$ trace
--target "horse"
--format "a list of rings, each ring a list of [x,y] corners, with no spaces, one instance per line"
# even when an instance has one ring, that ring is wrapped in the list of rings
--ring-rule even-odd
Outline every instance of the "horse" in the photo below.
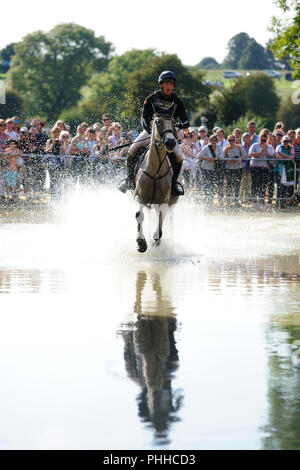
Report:
[[[176,145],[175,120],[166,114],[158,113],[154,117],[152,124],[151,137],[149,146],[137,172],[135,180],[135,188],[134,197],[139,201],[139,209],[135,215],[137,223],[137,249],[140,253],[144,253],[147,249],[147,243],[143,231],[143,226],[144,216],[143,211],[145,207],[150,207],[154,206],[158,215],[158,223],[157,228],[153,235],[154,241],[154,246],[159,246],[162,235],[162,227],[167,208],[176,203],[178,198],[171,196],[171,188],[173,172],[169,157]]]

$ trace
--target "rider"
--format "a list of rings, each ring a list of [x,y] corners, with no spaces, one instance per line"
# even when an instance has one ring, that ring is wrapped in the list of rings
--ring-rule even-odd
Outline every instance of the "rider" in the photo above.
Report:
[[[135,140],[129,150],[127,161],[127,177],[119,186],[120,191],[125,192],[129,189],[134,189],[134,184],[135,168],[139,158],[137,154],[139,149],[145,147],[150,143],[151,123],[155,113],[166,113],[172,105],[173,110],[172,114],[175,119],[179,118],[181,122],[175,126],[181,130],[190,127],[190,125],[183,103],[178,97],[174,90],[176,82],[176,76],[174,72],[170,71],[163,71],[158,78],[158,82],[160,89],[151,94],[145,99],[142,114],[141,122],[143,130]],[[171,159],[173,174],[171,191],[173,196],[180,196],[184,194],[180,186],[177,181],[182,166],[183,158],[183,153],[177,142],[174,151],[175,159]]]

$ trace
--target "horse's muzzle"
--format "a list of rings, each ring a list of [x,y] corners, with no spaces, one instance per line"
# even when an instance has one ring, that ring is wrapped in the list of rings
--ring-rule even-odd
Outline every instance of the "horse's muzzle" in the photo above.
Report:
[[[165,142],[165,145],[167,152],[172,152],[174,149],[176,145],[176,140],[173,138],[166,138],[164,144]]]

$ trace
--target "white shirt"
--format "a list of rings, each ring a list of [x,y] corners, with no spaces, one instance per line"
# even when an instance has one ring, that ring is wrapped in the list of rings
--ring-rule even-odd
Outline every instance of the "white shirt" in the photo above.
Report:
[[[214,171],[215,169],[214,161],[210,162],[211,161],[203,160],[201,162],[201,157],[204,157],[202,156],[213,158],[209,148],[209,144],[203,147],[203,148],[197,156],[198,162],[200,159],[201,163],[201,168],[205,170]],[[224,154],[222,149],[220,145],[217,145],[215,150],[215,154],[217,158],[223,160],[224,158]]]
[[[271,157],[267,155],[262,155],[259,157],[251,157],[250,166],[250,167],[269,168],[269,165],[267,160]],[[260,143],[256,143],[252,144],[249,150],[250,157],[252,153],[257,153],[261,152],[262,147],[261,147]],[[273,147],[269,144],[267,144],[267,149],[268,153],[272,156],[274,156],[274,151]]]
[[[6,130],[4,132],[9,138],[10,139],[14,140],[18,140],[19,136],[19,134],[17,132],[13,131],[10,132]]]

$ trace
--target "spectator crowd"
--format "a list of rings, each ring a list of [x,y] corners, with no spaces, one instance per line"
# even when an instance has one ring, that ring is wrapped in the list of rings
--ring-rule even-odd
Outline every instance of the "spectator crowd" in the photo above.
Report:
[[[206,205],[211,206],[217,202],[220,206],[241,207],[240,204],[272,204],[274,199],[280,208],[299,201],[300,129],[286,131],[283,122],[276,123],[273,130],[265,129],[257,131],[255,121],[250,121],[243,133],[240,129],[233,129],[229,136],[225,136],[222,127],[215,126],[210,136],[205,126],[178,131],[178,137],[184,157],[184,161],[182,174],[186,187],[193,187],[201,196]],[[48,172],[50,183],[50,194],[53,199],[59,198],[65,190],[77,184],[99,184],[103,179],[105,163],[115,161],[116,166],[121,156],[126,156],[130,144],[139,134],[135,130],[124,132],[119,122],[113,122],[109,114],[103,114],[102,121],[90,125],[84,121],[77,127],[76,135],[72,136],[70,126],[60,120],[56,122],[52,129],[46,129],[44,124],[38,117],[22,125],[18,116],[7,119],[0,119],[0,202],[16,202],[21,194],[27,200],[40,198],[44,190]]]

